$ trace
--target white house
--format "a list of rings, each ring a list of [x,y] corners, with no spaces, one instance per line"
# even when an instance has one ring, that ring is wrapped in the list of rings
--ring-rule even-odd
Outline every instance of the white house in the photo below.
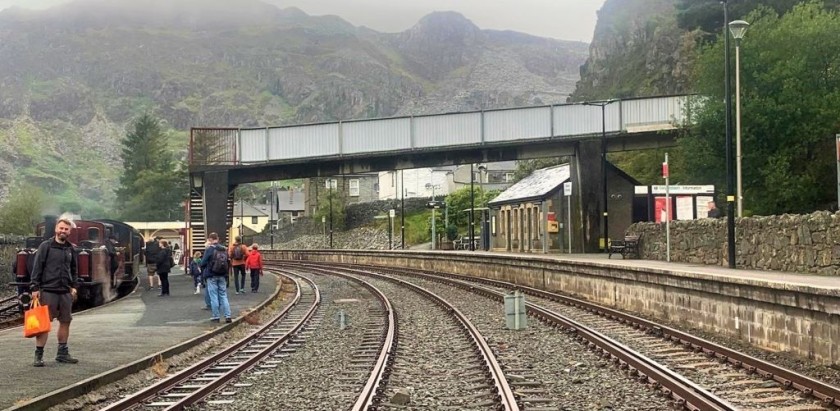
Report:
[[[456,167],[439,167],[435,168],[423,168],[404,170],[379,172],[379,199],[400,199],[400,191],[404,191],[405,198],[422,197],[426,197],[431,198],[434,190],[434,196],[444,196],[450,193],[447,181],[447,174],[453,171]]]

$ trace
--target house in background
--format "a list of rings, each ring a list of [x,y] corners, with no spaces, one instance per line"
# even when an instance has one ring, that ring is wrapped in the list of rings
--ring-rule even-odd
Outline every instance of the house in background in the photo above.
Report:
[[[298,218],[303,216],[305,212],[305,207],[304,190],[292,188],[288,190],[281,190],[277,192],[276,202],[277,222],[279,228],[295,222]]]
[[[448,186],[446,180],[447,173],[451,172],[456,167],[439,167],[435,168],[423,168],[380,172],[378,175],[379,187],[379,199],[383,200],[390,199],[400,199],[402,191],[405,198],[415,198],[420,197],[431,198],[434,193],[435,197],[449,195]]]
[[[379,181],[377,173],[362,173],[360,174],[353,174],[324,177],[309,178],[304,181],[304,193],[305,197],[304,202],[305,215],[309,216],[314,215],[318,207],[319,200],[331,189],[336,191],[338,196],[344,199],[347,205],[375,201],[379,199]]]
[[[266,212],[250,204],[243,201],[237,201],[234,203],[233,216],[233,221],[231,229],[231,235],[234,236],[250,237],[263,231],[263,230],[269,222],[269,213]]]
[[[472,165],[473,175],[472,185],[475,187],[481,188],[487,191],[496,190],[503,190],[509,187],[512,183],[517,166],[515,161],[503,161],[505,162],[483,163]],[[470,172],[471,166],[469,164],[458,166],[447,175],[446,184],[450,193],[465,187],[469,187],[471,182],[470,177]]]

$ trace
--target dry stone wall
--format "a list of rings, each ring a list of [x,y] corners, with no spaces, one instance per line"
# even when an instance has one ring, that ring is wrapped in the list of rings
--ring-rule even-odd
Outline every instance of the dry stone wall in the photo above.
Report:
[[[736,218],[736,266],[750,269],[775,270],[840,276],[840,215],[822,211],[804,215],[789,215]],[[671,222],[671,261],[712,265],[726,265],[728,260],[726,226],[726,218]],[[641,235],[641,257],[645,259],[666,260],[666,239],[665,224],[647,223],[635,223],[628,228],[627,235]]]

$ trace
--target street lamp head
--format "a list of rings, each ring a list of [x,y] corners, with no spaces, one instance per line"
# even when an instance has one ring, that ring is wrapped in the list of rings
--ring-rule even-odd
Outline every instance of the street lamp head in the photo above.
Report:
[[[741,40],[744,36],[746,31],[749,26],[749,23],[743,20],[735,20],[728,24],[730,32],[735,40]]]

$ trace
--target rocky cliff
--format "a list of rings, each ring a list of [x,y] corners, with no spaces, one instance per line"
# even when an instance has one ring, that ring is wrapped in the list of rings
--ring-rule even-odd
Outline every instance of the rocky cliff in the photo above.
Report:
[[[678,0],[607,0],[598,15],[598,21],[587,61],[581,68],[580,74],[581,78],[572,97],[574,101],[683,93],[688,92],[692,57],[700,35],[699,31],[686,31],[678,27],[675,6]]]
[[[163,119],[172,130],[171,146],[185,150],[187,129],[196,126],[257,126],[500,107],[523,104],[563,102],[572,91],[587,50],[587,44],[534,37],[519,33],[482,30],[457,13],[432,13],[403,33],[385,34],[354,26],[334,16],[312,17],[296,9],[280,9],[255,0],[237,1],[235,6],[224,0],[151,0],[140,3],[130,0],[83,0],[40,12],[12,9],[0,12],[0,145],[0,199],[10,183],[36,184],[51,194],[108,210],[119,172],[119,144],[127,124],[139,114],[150,112]]]

